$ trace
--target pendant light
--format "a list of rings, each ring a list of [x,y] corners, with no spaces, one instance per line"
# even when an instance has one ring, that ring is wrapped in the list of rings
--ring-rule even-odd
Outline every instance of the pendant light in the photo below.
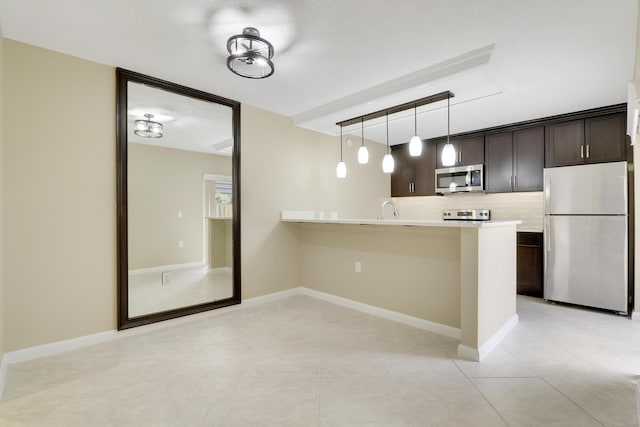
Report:
[[[410,156],[415,157],[422,155],[422,141],[417,132],[417,104],[414,104],[414,135],[411,139],[409,145],[409,150]]]
[[[382,167],[384,173],[392,173],[394,170],[394,160],[390,152],[389,144],[388,119],[388,111],[386,114],[386,138],[387,152],[383,158]]]
[[[340,178],[345,178],[347,173],[347,168],[342,156],[343,155],[342,142],[343,135],[342,132],[342,124],[340,127],[340,161],[337,165],[336,172],[337,177]]]
[[[368,149],[365,147],[364,142],[364,118],[362,118],[361,121],[362,131],[361,136],[362,144],[358,152],[358,160],[359,164],[367,164],[368,162],[369,156]]]
[[[447,142],[444,147],[442,153],[441,158],[443,166],[454,166],[456,159],[456,154],[455,147],[450,142],[450,98],[448,95],[447,99],[448,103],[447,108],[447,127],[448,125],[447,134]]]

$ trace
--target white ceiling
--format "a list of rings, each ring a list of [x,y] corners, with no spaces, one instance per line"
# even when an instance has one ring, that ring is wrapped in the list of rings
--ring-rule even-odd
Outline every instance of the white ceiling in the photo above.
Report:
[[[626,83],[632,79],[636,48],[637,0],[405,0],[397,2],[385,0],[352,1],[324,0],[107,0],[0,0],[0,27],[5,37],[109,65],[121,67],[209,92],[291,117],[295,125],[335,135],[339,132],[336,122],[446,90],[453,91],[450,130],[454,133],[617,103],[626,102]],[[275,47],[275,74],[266,80],[242,79],[226,69],[226,40],[247,26],[256,27]],[[446,134],[446,101],[419,108],[418,129],[422,138]],[[414,131],[411,111],[390,118],[390,144],[406,142]],[[364,137],[384,142],[384,127],[368,122]],[[360,136],[360,127],[345,130]]]

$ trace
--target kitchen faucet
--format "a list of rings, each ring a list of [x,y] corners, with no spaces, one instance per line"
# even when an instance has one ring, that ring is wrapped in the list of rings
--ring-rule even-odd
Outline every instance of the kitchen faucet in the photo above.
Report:
[[[385,200],[382,202],[380,214],[379,218],[381,221],[384,220],[384,213],[385,207],[390,204],[393,208],[393,213],[395,217],[398,217],[399,215],[398,211],[393,201],[391,200]]]

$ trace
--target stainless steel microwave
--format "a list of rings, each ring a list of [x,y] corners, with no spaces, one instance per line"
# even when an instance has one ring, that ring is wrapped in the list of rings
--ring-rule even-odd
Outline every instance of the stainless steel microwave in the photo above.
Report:
[[[436,193],[449,194],[463,192],[484,192],[484,187],[483,164],[455,167],[435,169],[435,189]]]

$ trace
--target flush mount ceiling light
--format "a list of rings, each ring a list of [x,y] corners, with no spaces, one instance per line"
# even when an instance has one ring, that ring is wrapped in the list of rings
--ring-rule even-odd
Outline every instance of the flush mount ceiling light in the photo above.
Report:
[[[447,142],[443,148],[442,155],[442,162],[443,166],[454,166],[456,159],[456,154],[455,147],[451,144],[449,139],[450,137],[450,96],[447,99]]]
[[[227,60],[227,67],[236,74],[242,77],[254,79],[259,79],[271,76],[275,72],[274,65],[271,60],[274,54],[274,50],[272,44],[266,40],[260,37],[260,33],[256,28],[250,27],[246,27],[241,34],[230,37],[227,42],[227,49],[230,54]]]
[[[134,123],[134,133],[139,136],[149,138],[161,138],[163,135],[163,126],[161,123],[150,120],[155,116],[152,114],[143,114],[147,119],[136,120]]]
[[[364,142],[364,118],[362,118],[361,125],[362,126],[361,135],[362,144],[358,152],[358,162],[361,164],[367,164],[368,162],[369,156],[368,149],[365,147]]]
[[[409,143],[409,150],[410,156],[415,157],[422,155],[422,141],[417,132],[417,105],[414,105],[414,135],[411,139]]]
[[[336,170],[336,174],[338,178],[345,178],[347,173],[347,168],[342,156],[343,154],[343,150],[342,148],[343,142],[342,126],[340,126],[340,161],[337,166]]]
[[[388,130],[388,112],[386,115],[386,140],[387,152],[383,158],[382,167],[384,173],[393,173],[394,169],[394,160],[390,152]]]

